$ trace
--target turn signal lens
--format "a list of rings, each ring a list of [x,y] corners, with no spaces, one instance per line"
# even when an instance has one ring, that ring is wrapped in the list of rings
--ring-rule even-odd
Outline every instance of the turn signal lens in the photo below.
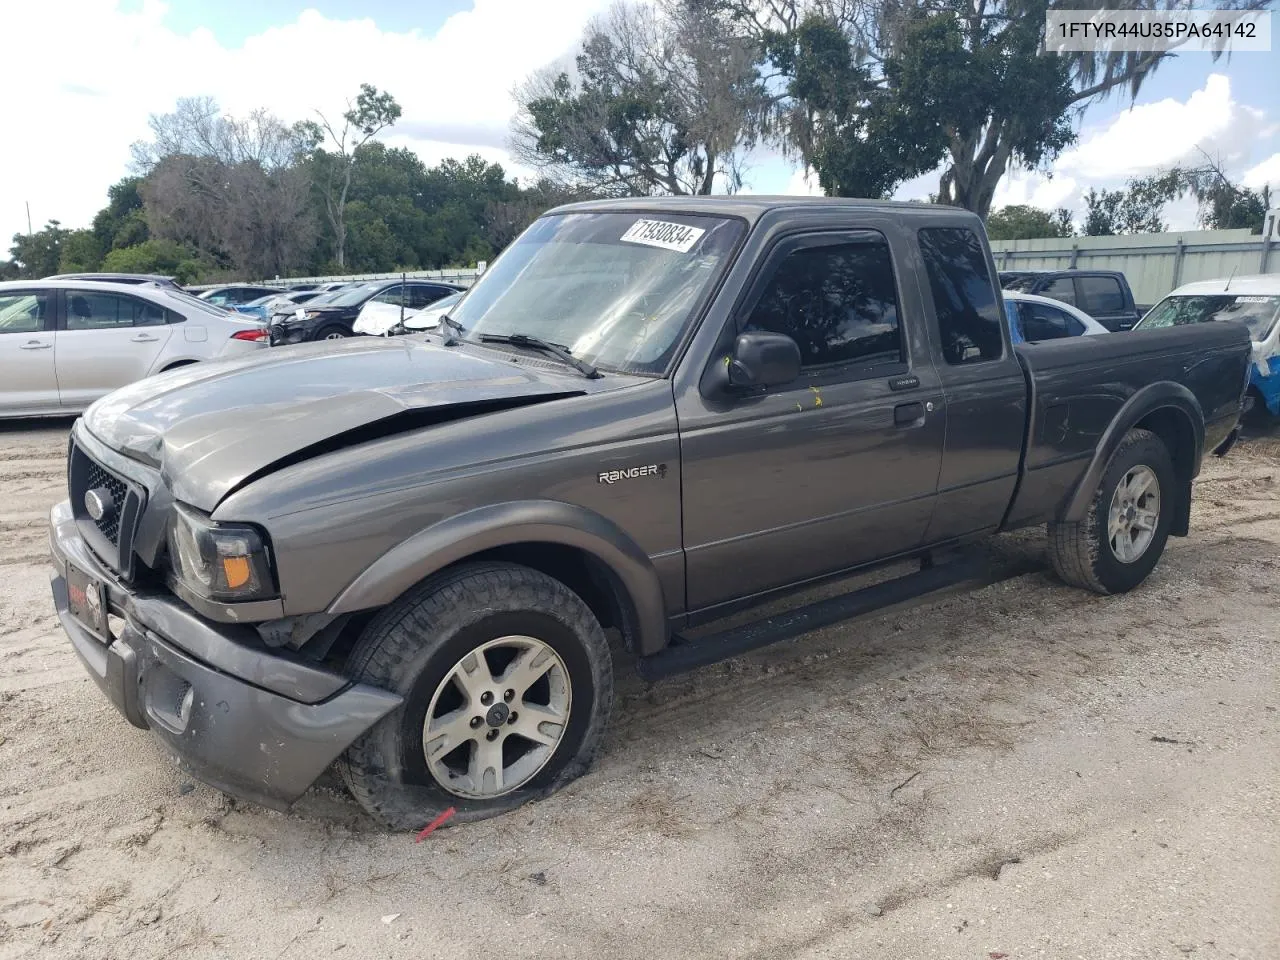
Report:
[[[237,589],[245,585],[250,580],[251,570],[248,558],[242,556],[238,557],[222,557],[222,564],[227,586],[232,589]]]

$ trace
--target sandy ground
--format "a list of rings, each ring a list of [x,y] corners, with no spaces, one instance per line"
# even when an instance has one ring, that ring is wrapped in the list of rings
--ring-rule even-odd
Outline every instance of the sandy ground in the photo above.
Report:
[[[476,952],[501,957],[1016,958],[1278,958],[1280,944],[1280,435],[1244,443],[1225,461],[1210,460],[1198,485],[1193,537],[1175,541],[1149,584],[1125,598],[1100,598],[1063,587],[1044,571],[1040,536],[1019,540],[1033,572],[918,610],[832,629],[647,689],[627,674],[601,762],[563,794],[495,821],[440,831],[422,843],[375,830],[330,776],[286,816],[236,802],[185,778],[150,736],[127,725],[85,676],[59,630],[47,592],[45,514],[63,490],[66,423],[0,428],[0,958],[453,958]]]

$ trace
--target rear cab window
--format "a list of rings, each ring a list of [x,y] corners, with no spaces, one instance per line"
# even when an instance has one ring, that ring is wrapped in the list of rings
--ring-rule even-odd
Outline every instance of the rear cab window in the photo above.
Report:
[[[1002,306],[996,292],[983,246],[977,234],[969,228],[929,227],[918,230],[918,240],[925,265],[937,320],[943,358],[948,364],[957,365],[993,361],[1003,357]]]

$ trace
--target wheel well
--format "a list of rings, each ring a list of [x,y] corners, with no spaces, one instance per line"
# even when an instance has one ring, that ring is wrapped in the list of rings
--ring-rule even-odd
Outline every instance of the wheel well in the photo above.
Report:
[[[587,605],[604,629],[617,628],[629,650],[637,650],[638,618],[634,606],[621,581],[607,565],[592,554],[579,548],[551,542],[527,542],[498,547],[475,554],[461,560],[451,566],[480,561],[493,561],[514,563],[534,569],[558,580],[576,593]]]
[[[1135,428],[1148,430],[1160,438],[1170,453],[1181,494],[1178,500],[1171,531],[1174,535],[1185,536],[1189,530],[1191,499],[1191,483],[1198,470],[1196,436],[1190,420],[1186,414],[1174,408],[1166,407],[1152,411],[1135,424]]]
[[[167,371],[190,365],[193,365],[199,361],[189,359],[185,359],[172,362],[161,369],[161,372]]]

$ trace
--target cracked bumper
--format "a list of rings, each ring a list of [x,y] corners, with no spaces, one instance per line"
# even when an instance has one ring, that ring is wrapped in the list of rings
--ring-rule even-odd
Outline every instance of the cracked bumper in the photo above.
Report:
[[[52,592],[57,613],[73,647],[99,688],[134,726],[154,732],[195,778],[227,792],[280,810],[293,803],[356,738],[401,703],[401,697],[263,648],[251,628],[207,622],[167,594],[133,593],[98,562],[80,537],[68,503],[62,502],[51,512]],[[109,638],[101,639],[71,614],[66,573],[68,563],[104,582],[114,625]]]

